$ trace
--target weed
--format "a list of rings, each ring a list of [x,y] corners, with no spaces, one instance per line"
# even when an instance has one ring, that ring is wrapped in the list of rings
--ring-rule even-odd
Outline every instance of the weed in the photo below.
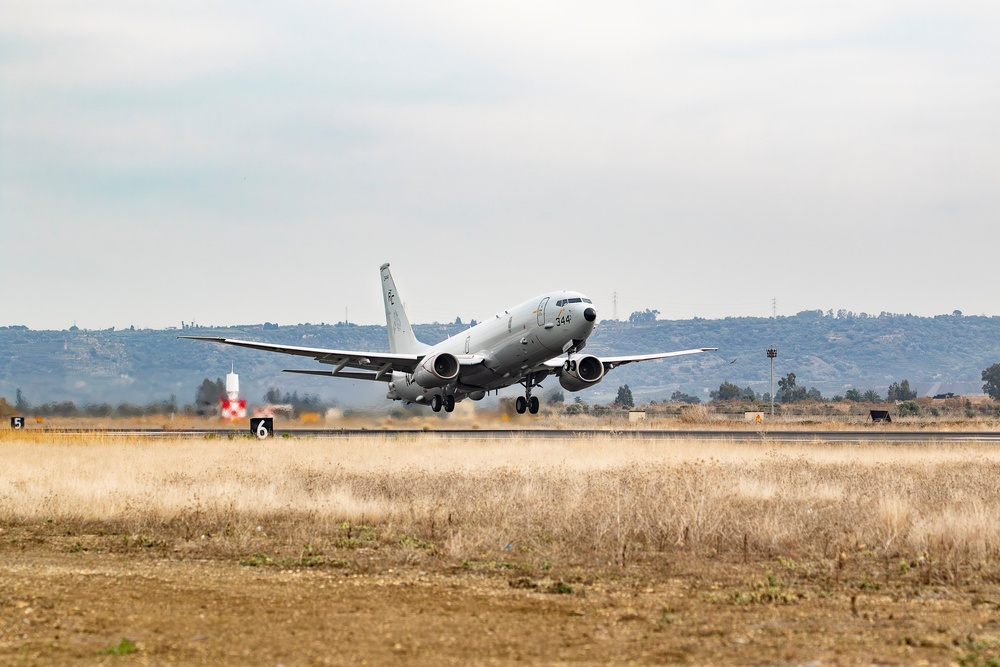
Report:
[[[125,655],[137,652],[138,648],[134,642],[127,638],[122,638],[118,644],[100,651],[99,654],[112,655]]]
[[[293,569],[303,567],[349,568],[354,566],[355,562],[344,559],[333,559],[303,550],[298,557],[274,557],[259,553],[254,554],[239,561],[240,565],[251,567],[269,567]]]
[[[573,589],[571,585],[560,580],[552,583],[547,589],[546,592],[553,594],[573,594]]]
[[[373,526],[364,524],[354,524],[349,521],[345,521],[338,526],[337,535],[334,539],[335,546],[339,548],[354,549],[369,546],[376,540],[377,534],[376,530]]]
[[[271,565],[275,562],[273,558],[264,554],[256,553],[249,557],[239,561],[240,565],[255,567]]]
[[[794,603],[803,598],[805,594],[799,594],[788,590],[784,582],[768,572],[764,580],[751,583],[747,590],[739,590],[729,593],[728,601],[734,604],[742,605],[755,604],[789,604]]]
[[[677,612],[670,605],[665,605],[661,608],[659,620],[665,624],[671,624],[677,621]]]
[[[401,535],[398,541],[399,546],[405,549],[417,549],[426,551],[431,554],[438,553],[438,549],[432,542],[413,536]]]
[[[521,577],[509,580],[509,587],[517,589],[536,590],[539,588],[538,584],[528,577]]]
[[[970,636],[963,646],[964,652],[955,660],[963,667],[1000,667],[1000,642],[992,639],[988,640],[975,640]]]
[[[881,584],[877,582],[873,582],[866,577],[860,580],[855,584],[858,589],[861,590],[879,591],[881,588]]]

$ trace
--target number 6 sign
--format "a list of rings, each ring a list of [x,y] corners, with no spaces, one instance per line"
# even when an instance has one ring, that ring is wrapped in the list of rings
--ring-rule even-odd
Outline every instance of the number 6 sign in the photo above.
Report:
[[[250,421],[250,430],[253,435],[262,440],[266,439],[274,434],[273,422],[273,418],[252,418]]]

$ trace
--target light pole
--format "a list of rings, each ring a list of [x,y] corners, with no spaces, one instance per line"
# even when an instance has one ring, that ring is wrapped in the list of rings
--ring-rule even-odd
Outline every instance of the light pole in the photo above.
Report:
[[[774,360],[777,355],[777,351],[775,347],[771,345],[766,352],[766,354],[770,361],[770,389],[771,411],[771,416],[773,419],[774,413],[774,391],[773,368]]]

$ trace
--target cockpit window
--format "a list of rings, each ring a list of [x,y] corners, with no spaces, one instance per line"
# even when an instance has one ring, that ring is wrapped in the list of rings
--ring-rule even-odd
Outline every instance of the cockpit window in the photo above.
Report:
[[[574,297],[574,298],[565,299],[557,301],[556,304],[557,307],[562,307],[568,304],[581,303],[581,302],[590,304],[592,303],[591,299],[587,298]]]

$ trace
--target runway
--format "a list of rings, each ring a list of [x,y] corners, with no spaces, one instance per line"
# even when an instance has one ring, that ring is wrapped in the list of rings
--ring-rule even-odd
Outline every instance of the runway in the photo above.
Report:
[[[355,439],[376,438],[418,439],[431,438],[473,440],[578,439],[612,438],[623,440],[692,440],[750,442],[847,444],[854,443],[969,443],[1000,442],[1000,431],[910,431],[873,428],[868,430],[821,431],[791,430],[750,431],[746,430],[696,430],[510,429],[497,430],[477,429],[277,429],[271,439],[327,438],[332,439]],[[221,428],[216,429],[167,430],[163,429],[26,429],[26,432],[66,435],[92,434],[114,437],[165,438],[256,438],[248,429]]]

